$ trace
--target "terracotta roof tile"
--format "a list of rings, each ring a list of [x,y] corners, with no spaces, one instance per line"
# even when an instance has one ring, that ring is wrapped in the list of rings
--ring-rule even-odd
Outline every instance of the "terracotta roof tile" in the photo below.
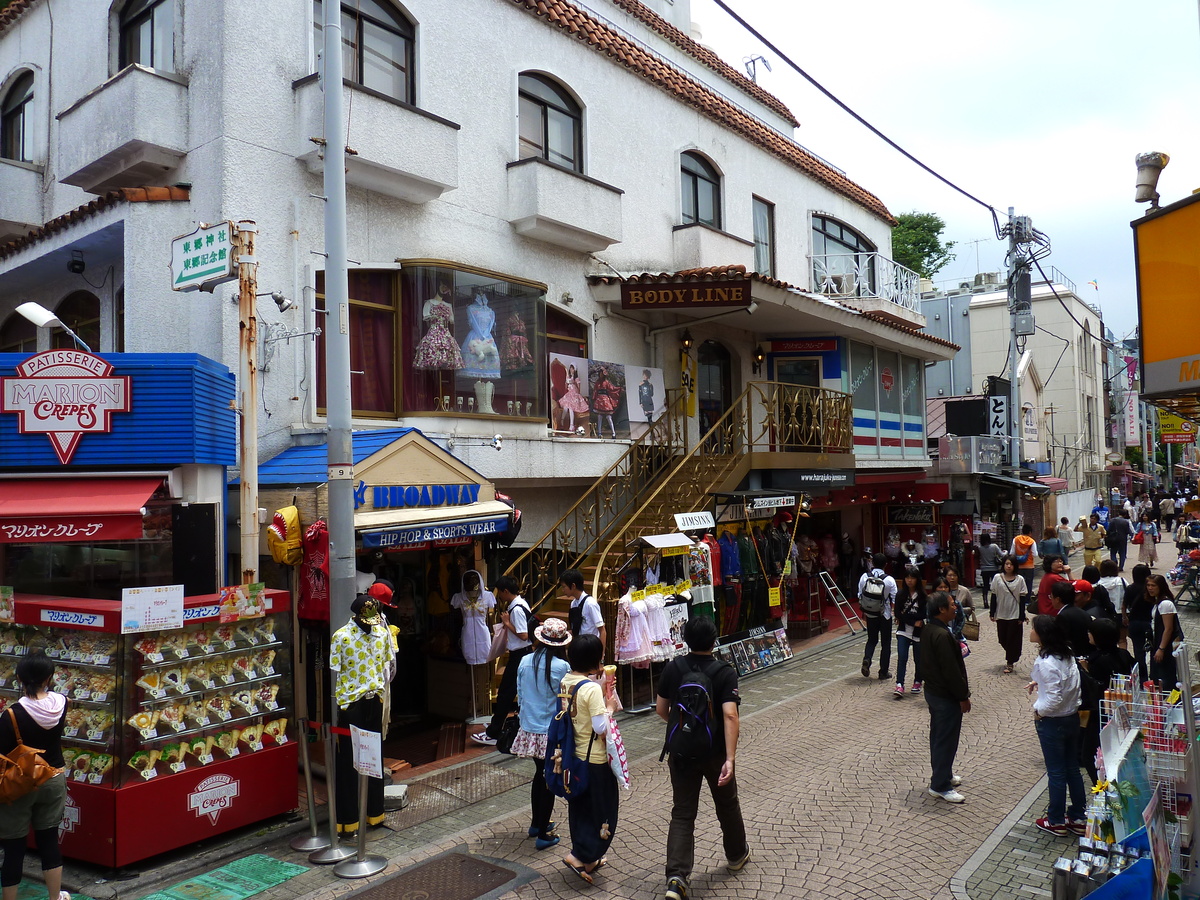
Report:
[[[0,245],[0,259],[5,259],[82,221],[120,203],[186,201],[190,199],[190,189],[182,187],[139,187],[123,188],[111,191],[87,203],[53,219],[16,240]]]
[[[787,282],[747,270],[744,265],[724,265],[683,270],[674,273],[664,272],[657,273],[645,272],[622,276],[612,275],[588,275],[590,284],[601,285],[672,283],[700,281],[713,282],[748,279],[791,292],[820,304],[835,307],[843,311],[866,318],[881,325],[898,330],[912,337],[957,350],[962,349],[959,345],[915,328],[898,324],[875,312],[864,312],[830,298],[819,297]]]
[[[825,186],[853,201],[891,225],[897,224],[886,206],[877,197],[807,151],[680,70],[654,55],[583,10],[563,0],[510,0],[516,5],[585,42],[594,49],[616,60],[629,69],[721,125],[739,134]]]
[[[713,71],[733,84],[781,116],[796,128],[799,124],[790,109],[778,98],[720,58],[717,54],[665,20],[639,0],[612,0],[613,4],[639,20]]]
[[[0,34],[12,26],[21,15],[35,4],[38,0],[14,0],[6,7],[0,11]]]

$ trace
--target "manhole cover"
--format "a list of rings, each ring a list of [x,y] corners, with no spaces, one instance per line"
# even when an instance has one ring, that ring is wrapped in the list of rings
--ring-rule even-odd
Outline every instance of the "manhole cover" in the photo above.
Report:
[[[393,878],[356,895],[356,900],[473,900],[498,888],[517,877],[516,872],[462,853],[451,853],[403,872]]]

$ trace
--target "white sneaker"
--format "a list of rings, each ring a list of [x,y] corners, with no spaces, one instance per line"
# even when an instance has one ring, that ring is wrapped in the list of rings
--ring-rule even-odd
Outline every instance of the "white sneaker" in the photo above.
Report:
[[[951,803],[963,803],[967,798],[952,788],[948,791],[940,792],[930,788],[927,792],[932,796]]]
[[[486,746],[493,746],[497,743],[496,739],[489,737],[484,731],[470,735],[471,739],[478,744]]]
[[[952,787],[959,787],[962,783],[962,778],[957,775],[952,775],[951,782]]]

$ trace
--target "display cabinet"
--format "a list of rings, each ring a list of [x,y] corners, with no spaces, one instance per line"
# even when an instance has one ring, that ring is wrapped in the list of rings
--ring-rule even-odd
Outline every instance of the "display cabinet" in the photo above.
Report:
[[[0,706],[13,702],[21,695],[14,668],[23,656],[40,648],[57,663],[52,687],[69,697],[63,741],[69,800],[61,829],[63,854],[97,864],[120,866],[294,809],[297,804],[296,752],[292,710],[290,597],[285,591],[267,591],[262,617],[222,623],[218,595],[186,598],[183,629],[120,635],[120,602],[16,595],[15,622],[0,626]]]

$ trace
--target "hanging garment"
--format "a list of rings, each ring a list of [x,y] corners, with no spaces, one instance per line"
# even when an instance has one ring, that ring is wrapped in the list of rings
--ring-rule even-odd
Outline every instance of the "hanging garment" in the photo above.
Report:
[[[466,310],[470,331],[461,345],[462,355],[465,364],[462,372],[464,376],[481,379],[499,379],[501,375],[499,352],[493,334],[495,322],[495,313],[490,307],[486,296],[480,292]]]
[[[482,576],[477,570],[469,570],[463,575],[461,590],[451,598],[451,607],[461,610],[464,620],[460,646],[465,660],[470,665],[486,664],[492,636],[487,624],[487,614],[495,605],[494,595],[484,589]],[[478,580],[477,585],[469,590],[466,584],[472,573]]]
[[[744,532],[738,536],[737,543],[741,572],[745,578],[757,577],[761,571],[758,561],[755,544],[749,533]]]
[[[428,329],[415,349],[413,357],[413,368],[429,370],[454,370],[463,369],[464,363],[459,348],[452,336],[453,318],[453,309],[451,305],[435,297],[427,303],[424,319]]]
[[[503,341],[503,348],[501,352],[501,362],[504,369],[510,371],[522,369],[533,365],[533,358],[529,348],[524,319],[518,312],[513,311],[506,318],[506,335]]]
[[[302,540],[303,558],[300,573],[300,595],[297,607],[297,614],[300,619],[318,622],[328,622],[330,614],[329,551],[329,537],[326,523],[319,519],[306,529]]]
[[[737,540],[731,532],[725,530],[718,541],[721,550],[722,580],[741,577],[740,555]]]
[[[704,535],[703,540],[709,551],[712,582],[713,586],[720,586],[723,584],[722,555],[720,544],[712,532],[708,532]]]

